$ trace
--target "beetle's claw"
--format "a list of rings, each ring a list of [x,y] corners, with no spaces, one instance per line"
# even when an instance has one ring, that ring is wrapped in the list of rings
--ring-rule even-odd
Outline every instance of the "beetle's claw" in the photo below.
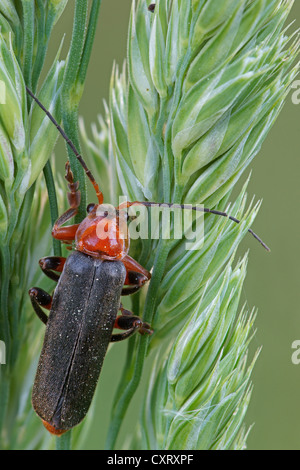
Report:
[[[148,323],[143,322],[139,330],[139,333],[143,335],[147,334],[152,335],[154,331]]]

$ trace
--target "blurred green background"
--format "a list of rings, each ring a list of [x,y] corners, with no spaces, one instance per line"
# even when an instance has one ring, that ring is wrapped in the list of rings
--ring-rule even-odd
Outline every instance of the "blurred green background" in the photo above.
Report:
[[[250,357],[262,345],[262,350],[253,374],[254,391],[246,421],[248,425],[255,423],[248,440],[248,449],[300,449],[300,367],[292,364],[292,342],[300,338],[300,266],[299,245],[300,220],[297,216],[300,204],[300,160],[299,156],[300,106],[292,103],[291,93],[284,109],[251,167],[252,175],[248,193],[250,198],[255,194],[258,200],[263,198],[263,204],[253,228],[273,250],[268,255],[250,236],[245,238],[240,253],[250,250],[250,256],[242,303],[247,303],[249,311],[254,306],[258,308],[256,331],[250,350]],[[103,109],[103,98],[107,99],[111,72],[114,59],[121,66],[126,55],[127,29],[131,0],[103,0],[95,45],[90,65],[84,94],[79,111],[84,118],[88,131],[90,124]],[[118,344],[111,348],[107,356],[97,391],[97,399],[92,429],[86,441],[86,449],[103,449],[109,418],[109,410],[123,365],[126,344]],[[67,9],[57,25],[48,55],[49,60],[53,59],[62,35],[66,34],[65,43],[67,47],[71,36],[73,2],[69,2]],[[66,157],[64,143],[60,140],[56,148],[56,156],[59,166],[63,166]],[[122,433],[124,439],[126,429],[132,430],[132,423],[137,417],[133,404]],[[296,1],[289,20],[296,20],[296,26],[300,27],[300,2]],[[241,181],[246,180],[249,170]],[[139,400],[143,390],[135,399]]]

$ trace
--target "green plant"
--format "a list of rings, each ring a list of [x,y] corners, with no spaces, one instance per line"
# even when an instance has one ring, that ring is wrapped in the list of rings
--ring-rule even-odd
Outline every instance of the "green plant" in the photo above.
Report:
[[[205,216],[205,240],[200,250],[186,251],[185,240],[144,240],[135,242],[131,250],[136,259],[149,269],[153,266],[153,274],[146,296],[134,300],[135,311],[143,312],[143,317],[156,331],[151,339],[135,338],[130,340],[125,368],[116,396],[107,444],[108,448],[113,448],[128,406],[140,381],[146,355],[158,350],[145,401],[142,406],[140,429],[132,444],[135,448],[152,449],[189,449],[244,448],[248,432],[243,427],[243,418],[247,409],[251,392],[250,375],[255,358],[247,368],[247,348],[250,340],[253,317],[244,310],[238,315],[238,303],[246,269],[246,257],[234,267],[234,255],[240,242],[253,222],[260,204],[246,210],[246,184],[234,204],[229,205],[231,191],[257,153],[280,111],[298,68],[293,66],[298,50],[298,35],[288,36],[284,26],[293,2],[274,0],[226,0],[222,2],[211,0],[162,0],[156,4],[154,15],[148,12],[146,1],[133,1],[129,30],[127,66],[120,72],[116,66],[113,72],[106,120],[108,127],[101,121],[99,135],[90,140],[85,136],[89,150],[101,145],[101,136],[106,135],[110,144],[105,146],[115,157],[121,190],[129,199],[198,204],[226,211],[241,220],[239,226],[210,215]]]
[[[140,381],[146,357],[156,357],[141,412],[140,422],[130,446],[139,449],[239,449],[245,447],[248,430],[242,425],[251,394],[250,376],[256,357],[247,365],[247,354],[255,315],[239,309],[239,300],[246,272],[247,256],[235,263],[234,258],[240,242],[255,219],[260,203],[246,209],[246,182],[234,204],[229,202],[233,188],[253,159],[280,111],[298,69],[294,64],[298,51],[298,37],[283,29],[293,2],[284,0],[224,0],[221,5],[218,0],[159,0],[153,13],[148,12],[149,1],[133,0],[128,39],[128,59],[121,72],[114,67],[105,115],[93,129],[93,137],[89,138],[81,123],[82,137],[96,176],[111,203],[117,204],[117,197],[122,194],[133,200],[200,204],[226,212],[242,220],[238,226],[227,219],[210,215],[205,216],[205,238],[201,249],[186,250],[186,240],[169,239],[137,240],[132,243],[130,254],[153,273],[148,289],[133,297],[133,308],[156,330],[151,338],[134,337],[129,341],[125,368],[117,391],[107,443],[107,448],[113,448],[131,399]],[[36,284],[48,290],[54,286],[36,270],[38,258],[50,252],[50,224],[64,205],[65,184],[59,178],[56,190],[49,161],[58,133],[43,112],[26,97],[25,84],[36,91],[53,27],[67,5],[67,1],[4,0],[0,7],[0,78],[6,87],[6,105],[0,105],[0,212],[1,294],[0,339],[5,341],[8,353],[7,365],[0,368],[0,420],[2,448],[53,448],[53,442],[31,410],[30,394],[41,337],[38,324],[28,314],[27,288]],[[101,1],[92,0],[89,20],[87,2],[76,0],[72,41],[66,62],[59,60],[60,50],[39,92],[39,97],[65,129],[78,148],[78,105],[81,98]],[[75,176],[80,182],[82,201],[78,220],[82,219],[86,203],[84,175],[73,154],[68,153]],[[72,434],[72,448],[81,448],[92,415],[90,411],[88,418]],[[58,439],[58,448],[70,448],[70,437]],[[47,189],[39,178],[43,167]],[[59,255],[61,247],[54,243],[53,252]]]

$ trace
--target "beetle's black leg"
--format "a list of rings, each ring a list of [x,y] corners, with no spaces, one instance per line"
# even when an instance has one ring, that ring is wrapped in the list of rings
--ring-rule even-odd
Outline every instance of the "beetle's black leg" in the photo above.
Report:
[[[35,312],[40,319],[45,325],[46,323],[47,325],[48,317],[45,313],[41,308],[40,306],[41,306],[49,310],[50,310],[52,302],[52,297],[48,293],[41,289],[36,287],[32,287],[34,288],[29,289],[29,294],[33,308],[34,308]]]
[[[151,273],[141,266],[138,262],[127,255],[122,261],[127,271],[124,285],[129,287],[124,287],[120,295],[129,295],[133,294],[139,290],[151,277]]]
[[[128,287],[124,287],[122,290],[121,295],[123,296],[130,295],[136,292],[143,287],[145,283],[148,279],[146,276],[141,273],[133,271],[127,271],[127,275],[125,283],[125,285],[128,285]]]
[[[132,328],[124,333],[116,334],[112,334],[110,342],[118,342],[124,340],[128,338],[136,332],[136,331],[137,330]]]
[[[121,296],[125,296],[134,294],[135,293],[141,289],[142,285],[141,286],[137,285],[139,286],[127,287],[129,288],[123,288],[121,292]]]
[[[128,316],[132,316],[133,314],[132,312],[124,308],[122,303],[120,303],[119,311],[120,310],[122,314],[123,315]]]
[[[152,334],[153,332],[150,325],[144,322],[138,317],[134,315],[129,311],[125,309],[121,305],[120,309],[122,313],[121,315],[117,317],[114,327],[120,329],[128,331],[118,334],[113,334],[110,341],[115,342],[123,340],[129,337],[136,332],[138,332],[143,335],[146,334]]]
[[[57,282],[60,276],[54,272],[52,271],[56,271],[60,273],[62,272],[66,259],[66,258],[61,257],[57,257],[51,256],[53,257],[45,257],[39,260],[39,264],[41,268],[45,275],[46,275],[51,279]]]

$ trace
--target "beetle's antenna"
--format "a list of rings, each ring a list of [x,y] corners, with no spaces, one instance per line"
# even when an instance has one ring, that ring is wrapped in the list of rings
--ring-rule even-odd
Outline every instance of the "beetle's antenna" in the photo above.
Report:
[[[118,211],[124,208],[128,208],[134,205],[142,205],[148,207],[168,207],[176,209],[177,208],[179,209],[199,211],[199,212],[208,213],[228,218],[239,225],[240,221],[234,217],[227,214],[227,213],[198,206],[186,207],[186,205],[176,204],[165,203],[143,202],[136,201],[134,202],[124,202],[118,207]],[[270,249],[262,240],[252,229],[248,229],[248,232],[265,248],[268,252],[272,251]]]
[[[99,188],[99,187],[94,177],[91,172],[88,168],[85,162],[73,143],[68,137],[62,128],[48,110],[44,106],[28,87],[26,85],[26,89],[28,93],[34,100],[42,110],[43,110],[50,120],[55,126],[71,149],[84,169],[87,176],[93,185],[96,192],[97,197],[99,204],[103,204],[103,195]]]

